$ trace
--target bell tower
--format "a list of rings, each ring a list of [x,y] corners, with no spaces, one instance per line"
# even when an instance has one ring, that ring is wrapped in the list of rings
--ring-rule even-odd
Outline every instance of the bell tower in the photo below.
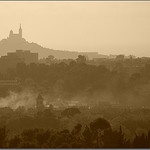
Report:
[[[19,34],[22,39],[22,30],[21,25],[20,23]]]
[[[10,39],[13,35],[13,31],[11,29],[9,36]]]

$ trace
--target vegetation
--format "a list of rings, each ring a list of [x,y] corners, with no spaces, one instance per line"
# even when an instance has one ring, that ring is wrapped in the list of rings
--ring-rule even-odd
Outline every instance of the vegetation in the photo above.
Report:
[[[1,127],[0,130],[0,148],[149,148],[150,146],[150,130],[147,135],[143,134],[139,136],[137,134],[135,137],[133,141],[127,140],[124,136],[121,126],[119,130],[117,131],[113,131],[110,126],[109,122],[104,119],[100,118],[99,118],[90,123],[90,127],[86,125],[84,128],[81,124],[78,124],[74,127],[72,131],[67,130],[67,129],[60,131],[49,130],[37,129],[39,128],[31,129],[27,129],[18,135],[12,136],[14,137],[9,137],[9,131],[8,133],[6,127]]]
[[[0,74],[0,80],[11,79],[17,79],[21,83],[20,86],[15,89],[13,88],[0,88],[0,95],[4,97],[7,95],[9,90],[14,90],[18,91],[28,86],[49,94],[51,97],[51,99],[57,99],[59,98],[64,100],[68,100],[75,97],[80,96],[85,97],[88,102],[93,102],[94,104],[96,98],[101,96],[106,93],[111,101],[118,102],[122,104],[128,104],[136,106],[150,106],[149,100],[150,80],[150,62],[148,59],[147,61],[140,59],[133,59],[113,61],[111,60],[107,60],[99,64],[103,65],[93,65],[94,63],[86,61],[85,57],[80,55],[76,60],[68,60],[69,63],[62,61],[58,63],[51,63],[50,65],[44,64],[31,64],[27,65],[23,63],[18,64],[15,69],[10,69],[4,74]]]
[[[85,57],[80,56],[75,60],[67,60],[56,63],[56,59],[49,57],[50,60],[48,64],[31,64],[27,65],[23,63],[17,65],[15,69],[10,69],[4,74],[0,74],[0,80],[12,80],[17,79],[20,84],[15,87],[0,87],[0,96],[6,98],[10,91],[14,91],[18,93],[26,89],[42,94],[48,96],[50,102],[54,102],[58,100],[59,104],[62,100],[65,103],[74,100],[79,101],[79,107],[61,107],[61,109],[54,109],[52,104],[50,108],[46,108],[40,112],[35,109],[37,108],[29,108],[19,107],[14,110],[9,107],[0,108],[0,148],[150,148],[150,133],[149,129],[150,123],[150,108],[149,94],[150,86],[150,61],[148,60],[134,59],[123,60],[122,56],[118,56],[119,61],[105,60],[96,64],[92,61],[87,61]],[[6,103],[5,99],[3,99],[3,103]],[[104,101],[110,104],[103,103]],[[85,105],[81,105],[83,102]]]

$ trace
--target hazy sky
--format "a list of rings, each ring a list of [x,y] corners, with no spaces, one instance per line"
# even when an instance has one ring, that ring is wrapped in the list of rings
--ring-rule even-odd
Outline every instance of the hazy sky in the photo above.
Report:
[[[102,54],[132,54],[138,56],[150,56],[150,2],[108,2],[110,1],[102,2],[84,2],[80,1],[76,2],[63,2],[58,1],[54,2],[50,1],[40,2],[22,2],[24,1],[16,2],[12,2],[0,2],[0,39],[8,37],[9,31],[12,29],[17,34],[20,22],[22,24],[23,32],[23,37],[30,42],[35,42],[45,47],[56,49],[64,50],[77,51],[97,51]]]

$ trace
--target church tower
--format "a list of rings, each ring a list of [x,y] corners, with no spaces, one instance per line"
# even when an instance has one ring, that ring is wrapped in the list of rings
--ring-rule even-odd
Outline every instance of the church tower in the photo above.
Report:
[[[20,25],[19,31],[19,35],[22,39],[22,32],[21,23]]]
[[[10,39],[13,35],[13,31],[11,29],[9,36]]]

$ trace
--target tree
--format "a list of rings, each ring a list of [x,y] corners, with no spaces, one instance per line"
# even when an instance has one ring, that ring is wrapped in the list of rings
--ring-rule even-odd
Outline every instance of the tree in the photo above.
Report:
[[[76,59],[77,63],[81,63],[81,64],[86,62],[86,57],[83,55],[78,55],[78,58]]]
[[[7,143],[8,138],[7,140],[8,137],[8,131],[5,126],[1,127],[0,128],[0,148],[6,148],[7,144],[6,146]]]
[[[56,58],[52,55],[49,55],[46,59],[46,63],[49,64],[53,63],[53,62],[55,59]]]
[[[74,115],[79,114],[81,113],[79,109],[74,107],[70,108],[68,108],[64,110],[61,114],[62,116],[73,117]]]
[[[134,137],[133,146],[135,148],[149,148],[149,145],[147,137],[144,135],[144,132],[143,134],[138,136],[137,134],[135,138]]]
[[[18,148],[20,144],[21,140],[21,138],[17,135],[15,136],[9,140],[9,148]]]
[[[90,127],[92,131],[92,135],[93,139],[96,144],[95,146],[98,148],[101,147],[103,147],[104,143],[103,138],[105,131],[111,131],[111,127],[108,121],[102,118],[99,118],[90,123]]]
[[[85,126],[85,128],[82,134],[84,138],[85,145],[83,145],[87,148],[91,148],[92,146],[92,133],[89,127],[87,126]]]
[[[99,118],[90,123],[90,127],[92,131],[95,131],[99,129],[102,131],[105,130],[110,130],[111,128],[110,123],[106,120],[102,118]]]

